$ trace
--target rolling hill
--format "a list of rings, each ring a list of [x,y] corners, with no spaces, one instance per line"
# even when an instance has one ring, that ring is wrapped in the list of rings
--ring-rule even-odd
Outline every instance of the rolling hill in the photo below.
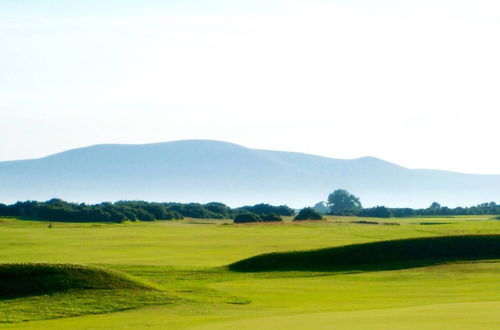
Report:
[[[98,145],[71,150],[38,159],[0,162],[0,202],[9,203],[26,199],[45,200],[56,197],[72,201],[99,202],[104,200],[137,199],[156,201],[202,202],[219,201],[235,206],[263,202],[301,207],[326,199],[328,193],[338,188],[344,188],[359,196],[365,206],[375,205],[424,207],[435,201],[451,206],[475,204],[495,200],[500,196],[500,175],[481,175],[465,174],[436,170],[412,170],[372,157],[344,160],[299,153],[251,149],[225,142],[206,140],[183,140],[171,142],[140,145]]]
[[[496,259],[500,258],[500,235],[455,235],[457,236],[424,237],[372,242],[360,244],[314,250],[282,252],[263,254],[248,258],[229,265],[229,269],[236,271],[248,272],[271,271],[288,271],[335,270],[350,271],[364,269],[378,270],[391,269],[401,269],[422,266],[426,266],[456,261],[466,261]]]

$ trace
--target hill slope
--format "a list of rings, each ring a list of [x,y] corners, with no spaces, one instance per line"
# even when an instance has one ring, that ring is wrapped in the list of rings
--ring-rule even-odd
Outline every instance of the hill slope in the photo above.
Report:
[[[161,201],[222,201],[233,206],[261,202],[280,204],[284,203],[298,207],[325,199],[328,193],[338,188],[345,188],[360,196],[365,205],[382,204],[393,206],[426,206],[435,200],[451,206],[459,204],[468,205],[497,199],[500,191],[500,175],[473,175],[431,170],[411,170],[371,157],[348,160],[342,160],[298,153],[250,149],[237,145],[224,142],[201,140],[186,140],[163,143],[140,145],[99,145],[67,151],[39,159],[4,162],[0,162],[0,201],[7,202],[30,199],[45,200],[54,197],[77,201],[99,202],[103,200],[138,199]]]
[[[500,235],[464,235],[460,236],[425,237],[374,242],[307,251],[278,252],[259,255],[239,261],[230,265],[229,269],[237,271],[250,272],[268,271],[313,270],[349,270],[372,269],[394,269],[437,264],[452,261],[459,261],[493,259],[500,259]]]
[[[79,265],[61,264],[0,264],[0,299],[34,295],[44,293],[51,293],[73,289],[92,289],[96,290],[129,289],[153,290],[153,288],[129,278],[124,274],[104,269]]]

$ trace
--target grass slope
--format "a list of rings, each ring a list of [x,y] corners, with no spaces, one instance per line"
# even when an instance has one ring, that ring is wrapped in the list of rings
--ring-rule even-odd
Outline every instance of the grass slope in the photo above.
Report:
[[[54,318],[98,313],[111,312],[155,304],[164,304],[172,301],[171,297],[146,281],[134,279],[128,275],[120,272],[96,267],[70,264],[0,264],[0,322],[12,322]]]
[[[393,269],[415,266],[429,265],[442,262],[453,261],[491,259],[500,259],[500,235],[464,235],[460,236],[429,237],[394,240],[360,244],[308,251],[298,251],[264,254],[239,261],[230,265],[229,269],[236,271],[249,272],[263,271],[318,270]]]
[[[133,289],[152,290],[153,287],[133,279],[122,273],[101,268],[72,264],[0,264],[0,299],[5,298],[10,298],[47,293],[51,293],[73,289],[115,290],[124,289]]]

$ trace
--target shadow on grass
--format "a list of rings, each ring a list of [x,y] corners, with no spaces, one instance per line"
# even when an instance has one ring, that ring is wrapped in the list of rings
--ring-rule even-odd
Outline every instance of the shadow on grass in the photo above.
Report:
[[[230,270],[238,272],[300,271],[370,271],[393,270],[442,264],[448,262],[482,260],[489,259],[500,259],[500,235],[467,235],[465,236],[454,236],[419,238],[403,239],[360,244],[306,251],[297,251],[263,254],[236,262],[228,266]]]

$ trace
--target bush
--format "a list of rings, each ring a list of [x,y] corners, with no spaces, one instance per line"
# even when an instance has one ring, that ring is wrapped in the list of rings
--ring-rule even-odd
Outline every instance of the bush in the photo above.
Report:
[[[222,203],[216,202],[212,202],[205,204],[202,206],[214,215],[213,217],[217,217],[215,216],[226,218],[230,218],[231,216],[231,212],[232,212],[231,208],[226,205]]]
[[[282,219],[279,215],[275,214],[269,214],[261,216],[262,221],[265,222],[281,222],[282,220]]]
[[[365,217],[391,218],[393,215],[392,211],[388,208],[384,206],[375,206],[377,207],[363,209],[363,210],[358,213],[358,216]]]
[[[163,204],[168,207],[168,210],[177,212],[179,214],[184,217],[197,218],[213,219],[217,219],[232,218],[231,209],[222,203],[217,203],[213,202],[208,204],[190,203],[186,204],[178,203],[169,203]]]
[[[164,216],[162,219],[157,219],[160,220],[182,220],[183,218],[183,216],[177,212],[175,211],[168,211]]]
[[[138,208],[134,210],[136,216],[138,220],[143,221],[152,221],[156,220],[155,216],[141,208]]]
[[[261,222],[262,220],[258,215],[251,213],[239,213],[234,219],[234,223],[244,223]]]
[[[294,221],[309,220],[321,220],[323,219],[322,215],[317,212],[313,209],[309,207],[308,207],[301,209],[297,215],[294,219]]]
[[[291,216],[295,214],[294,210],[289,207],[285,205],[275,206],[267,204],[262,203],[251,206],[244,206],[236,209],[236,211],[255,213],[256,214],[261,215],[276,214],[282,216]]]

